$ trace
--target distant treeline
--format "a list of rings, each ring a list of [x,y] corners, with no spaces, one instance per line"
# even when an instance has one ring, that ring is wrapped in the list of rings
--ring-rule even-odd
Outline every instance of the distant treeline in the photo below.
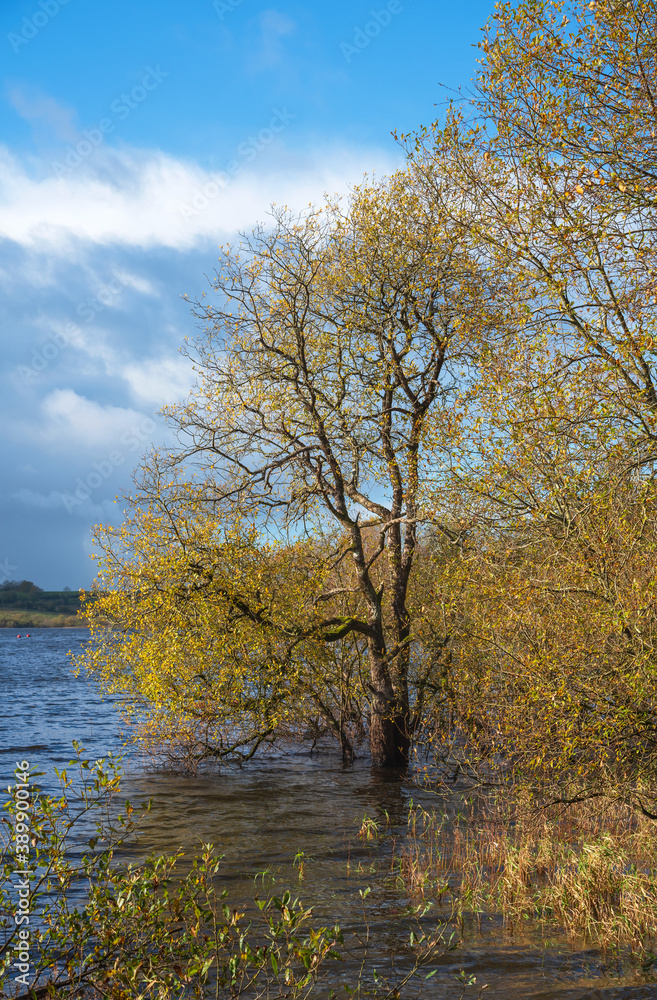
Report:
[[[30,581],[8,581],[0,586],[0,610],[10,610],[18,609],[44,612],[53,614],[76,615],[80,607],[79,592],[70,590],[58,591],[45,591],[40,588]]]

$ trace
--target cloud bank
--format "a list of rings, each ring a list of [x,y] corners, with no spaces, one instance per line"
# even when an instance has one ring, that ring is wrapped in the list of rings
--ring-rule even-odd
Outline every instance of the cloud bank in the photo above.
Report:
[[[298,210],[323,198],[324,193],[344,193],[374,166],[379,176],[398,165],[377,151],[332,148],[296,155],[283,147],[288,112],[274,108],[264,127],[239,143],[218,171],[154,150],[86,143],[65,119],[59,131],[64,148],[51,159],[21,158],[0,146],[0,328],[5,364],[0,373],[0,418],[5,429],[0,456],[4,472],[0,495],[0,566],[12,566],[14,577],[34,579],[42,587],[87,586],[95,573],[89,557],[91,524],[122,517],[114,498],[130,485],[130,472],[146,449],[170,440],[165,422],[157,416],[158,407],[184,398],[194,382],[190,361],[178,353],[185,336],[194,336],[194,323],[184,293],[195,299],[207,287],[204,275],[213,269],[217,246],[266,219],[272,203]],[[39,104],[32,112],[52,116],[53,108]]]
[[[36,252],[61,253],[74,241],[148,249],[163,247],[187,250],[264,220],[273,203],[298,209],[322,198],[324,193],[345,193],[349,184],[358,183],[374,163],[382,174],[396,165],[369,151],[332,150],[303,156],[277,155],[273,166],[266,157],[276,126],[284,127],[287,111],[274,111],[268,125],[239,144],[222,170],[208,170],[158,151],[93,149],[87,161],[75,152],[88,146],[67,147],[74,155],[68,168],[65,157],[53,163],[65,165],[59,177],[50,172],[40,176],[4,148],[0,147],[0,237]]]

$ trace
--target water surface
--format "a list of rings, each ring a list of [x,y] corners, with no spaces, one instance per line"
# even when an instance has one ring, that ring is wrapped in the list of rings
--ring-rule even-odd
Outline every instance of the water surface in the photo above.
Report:
[[[436,799],[370,767],[365,759],[346,769],[333,753],[314,754],[293,750],[192,777],[152,771],[135,758],[128,760],[124,792],[132,799],[153,799],[152,810],[141,830],[136,852],[195,850],[201,842],[212,842],[224,856],[222,877],[234,905],[251,905],[255,893],[268,894],[289,888],[314,910],[316,923],[340,923],[346,932],[364,932],[358,891],[370,887],[366,911],[380,949],[396,952],[400,969],[407,960],[402,947],[409,930],[404,889],[390,877],[390,855],[403,841],[410,798],[448,811],[459,803]],[[77,651],[87,639],[86,629],[30,629],[30,638],[17,639],[18,630],[0,629],[0,768],[3,788],[11,782],[15,761],[27,758],[33,767],[46,773],[45,783],[52,781],[53,767],[61,768],[71,759],[73,739],[82,743],[91,759],[122,750],[121,722],[114,702],[101,699],[92,684],[72,674],[67,651]],[[552,947],[546,947],[537,928],[515,936],[505,933],[498,918],[467,922],[463,945],[436,962],[437,974],[425,987],[424,996],[452,998],[478,996],[478,986],[489,984],[484,996],[514,1000],[585,1000],[657,1000],[657,986],[631,972],[617,975],[613,967],[604,967],[595,952],[571,952],[563,938],[552,936]],[[356,836],[364,816],[376,819],[386,834],[370,844]],[[477,986],[463,990],[454,978],[461,972],[477,975]],[[347,965],[337,970],[343,978],[353,977],[355,970]],[[387,956],[380,954],[376,963],[383,969]],[[416,996],[417,986],[402,995]]]

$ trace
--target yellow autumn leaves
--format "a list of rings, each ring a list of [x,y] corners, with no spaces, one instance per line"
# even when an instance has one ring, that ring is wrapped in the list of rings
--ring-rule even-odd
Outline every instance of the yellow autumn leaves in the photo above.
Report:
[[[149,745],[185,745],[192,756],[248,754],[267,741],[332,736],[350,758],[367,735],[376,763],[404,764],[412,741],[458,726],[461,752],[551,776],[630,788],[657,752],[654,680],[656,527],[654,478],[657,402],[653,365],[657,279],[655,113],[650,97],[656,78],[657,3],[601,5],[525,0],[498,6],[469,110],[453,104],[439,123],[408,139],[409,164],[403,171],[296,216],[286,211],[222,254],[212,285],[215,297],[196,304],[206,328],[193,349],[200,377],[195,393],[168,414],[181,433],[179,449],[148,458],[138,478],[131,513],[122,530],[103,529],[99,596],[89,609],[96,643],[85,659],[95,676],[130,702]]]

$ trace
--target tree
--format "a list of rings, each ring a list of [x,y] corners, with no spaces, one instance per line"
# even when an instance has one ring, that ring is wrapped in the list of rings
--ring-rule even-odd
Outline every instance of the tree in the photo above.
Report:
[[[638,475],[629,478],[624,462],[616,460],[604,420],[591,421],[591,400],[536,391],[531,399],[502,393],[479,400],[500,433],[486,437],[470,469],[464,461],[452,487],[469,527],[464,555],[451,586],[460,584],[460,629],[453,643],[451,677],[453,711],[472,741],[465,759],[476,768],[483,749],[489,775],[491,760],[557,798],[609,794],[651,815],[655,813],[654,769],[657,762],[657,707],[655,687],[657,496],[654,479]],[[582,414],[588,434],[577,425]]]
[[[25,580],[19,581],[9,580],[0,585],[0,590],[7,591],[14,591],[18,593],[23,593],[34,594],[42,592],[42,589],[30,581]]]
[[[653,0],[603,3],[574,0],[525,0],[518,4],[497,4],[495,20],[484,28],[482,68],[465,109],[452,105],[444,119],[411,140],[412,153],[425,182],[440,206],[494,268],[504,268],[526,287],[534,332],[551,339],[549,369],[534,367],[535,381],[569,377],[574,391],[603,401],[624,429],[621,446],[638,466],[654,461],[657,405],[655,381],[657,250],[654,219],[657,200],[657,6]],[[445,198],[440,179],[447,163],[462,199]]]
[[[235,517],[229,527],[209,514],[206,495],[196,496],[190,483],[179,484],[144,478],[130,514],[119,528],[98,529],[98,540],[105,551],[98,578],[98,599],[86,611],[95,641],[82,660],[108,690],[125,695],[132,716],[139,719],[138,738],[149,751],[192,764],[205,757],[246,759],[279,736],[317,738],[326,727],[339,740],[345,758],[352,759],[362,711],[361,659],[358,649],[344,642],[326,644],[313,639],[313,599],[320,583],[313,575],[319,562],[318,545],[305,542],[287,545],[272,543]]]
[[[655,708],[653,699],[654,475],[657,405],[655,382],[657,244],[655,240],[656,172],[657,4],[652,0],[607,3],[555,0],[497,4],[495,18],[484,28],[481,69],[472,95],[449,106],[443,119],[409,140],[411,157],[438,212],[448,217],[463,243],[494,273],[505,270],[526,300],[526,322],[519,338],[505,340],[504,353],[489,362],[487,385],[480,390],[481,434],[471,441],[450,488],[437,495],[436,509],[450,507],[467,527],[468,551],[462,565],[464,642],[454,651],[454,685],[465,725],[483,733],[509,760],[530,762],[536,774],[629,786],[654,767]],[[444,171],[449,170],[460,198],[443,190]]]
[[[180,449],[150,458],[134,505],[141,508],[136,558],[116,558],[104,533],[112,594],[89,609],[92,622],[119,623],[124,645],[105,645],[92,664],[97,673],[149,698],[156,685],[156,666],[138,667],[140,635],[157,633],[162,607],[172,600],[188,611],[190,595],[203,595],[203,606],[222,619],[223,655],[191,653],[192,675],[204,675],[208,661],[249,663],[242,691],[251,691],[262,715],[261,733],[271,733],[302,690],[343,731],[342,718],[366,703],[372,759],[379,765],[404,765],[430,689],[429,676],[440,641],[429,655],[417,640],[422,603],[413,596],[413,579],[421,538],[427,477],[444,465],[461,434],[463,401],[478,353],[497,327],[496,295],[487,276],[461,248],[440,213],[414,188],[409,174],[400,173],[384,183],[356,190],[345,212],[336,202],[294,218],[285,210],[276,216],[273,230],[258,229],[236,249],[225,248],[212,285],[220,300],[196,304],[206,331],[193,350],[200,379],[195,394],[167,413],[179,429]],[[320,707],[320,690],[338,690],[347,657],[352,678],[366,662],[367,673],[327,711]],[[235,541],[249,536],[249,545],[225,560],[226,547],[215,544],[220,525]],[[178,587],[163,566],[170,558],[182,572]],[[241,655],[237,657],[239,629],[249,632]],[[266,567],[267,587],[259,587],[259,559]],[[142,590],[143,565],[155,571]],[[190,548],[186,527],[193,522],[195,542]]]

